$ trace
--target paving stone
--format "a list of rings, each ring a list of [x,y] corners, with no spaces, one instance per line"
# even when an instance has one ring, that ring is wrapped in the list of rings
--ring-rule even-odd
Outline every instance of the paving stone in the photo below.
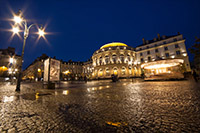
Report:
[[[198,132],[200,129],[200,83],[197,84],[190,81],[170,81],[148,82],[127,82],[123,85],[125,82],[121,82],[113,83],[109,81],[92,81],[92,82],[73,84],[62,84],[60,89],[52,90],[42,89],[41,83],[23,83],[22,88],[20,93],[15,92],[15,86],[11,85],[0,85],[0,132],[79,132]],[[40,94],[38,98],[35,97],[36,92]]]

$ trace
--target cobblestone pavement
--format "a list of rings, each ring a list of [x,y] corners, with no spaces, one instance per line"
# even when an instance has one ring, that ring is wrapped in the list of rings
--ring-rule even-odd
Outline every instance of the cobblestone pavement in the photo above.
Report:
[[[15,86],[7,84],[0,84],[0,132],[24,132],[28,133],[33,132],[96,132],[200,132],[200,83],[196,83],[192,81],[176,81],[138,82],[137,80],[132,82],[125,81],[121,82],[113,83],[109,81],[94,81],[85,83],[81,82],[71,83],[66,82],[62,84],[59,89],[53,90],[41,89],[41,83],[24,83],[20,93],[15,92]]]

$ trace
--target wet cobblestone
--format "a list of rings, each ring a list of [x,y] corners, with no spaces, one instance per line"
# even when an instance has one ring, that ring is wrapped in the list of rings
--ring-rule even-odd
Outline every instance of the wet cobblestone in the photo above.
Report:
[[[138,132],[200,132],[200,84],[192,81],[168,81],[146,82],[137,81],[132,82],[121,82],[113,83],[109,81],[96,81],[84,83],[83,82],[71,83],[62,83],[59,89],[53,90],[42,89],[40,83],[24,83],[20,93],[15,92],[15,85],[1,84],[0,87],[0,132],[58,132]]]

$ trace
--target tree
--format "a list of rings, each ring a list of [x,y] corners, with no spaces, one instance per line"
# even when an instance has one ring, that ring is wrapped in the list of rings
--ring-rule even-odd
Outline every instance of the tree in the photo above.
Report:
[[[194,53],[194,64],[196,68],[196,69],[200,69],[200,38],[196,37],[195,36],[196,41],[195,39],[195,43],[189,50],[193,55]]]

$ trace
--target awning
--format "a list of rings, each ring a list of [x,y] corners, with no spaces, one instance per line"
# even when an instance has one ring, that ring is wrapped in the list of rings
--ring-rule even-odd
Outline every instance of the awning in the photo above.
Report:
[[[162,60],[156,61],[145,63],[144,63],[140,66],[145,69],[153,69],[164,68],[176,66],[181,64],[185,61],[182,59],[168,59],[166,60]]]

